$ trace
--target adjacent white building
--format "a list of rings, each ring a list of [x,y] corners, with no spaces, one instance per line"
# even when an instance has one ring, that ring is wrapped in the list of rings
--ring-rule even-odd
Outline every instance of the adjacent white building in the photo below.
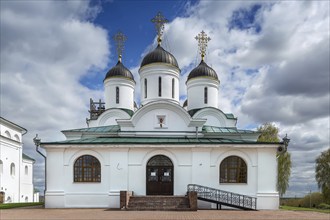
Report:
[[[23,153],[23,143],[22,139],[23,135],[27,133],[26,129],[4,118],[0,117],[0,203],[34,202],[38,202],[39,198],[34,196],[33,177],[33,164],[36,161]]]
[[[257,209],[279,209],[279,195],[276,188],[277,176],[277,168],[276,151],[284,143],[257,143],[258,132],[246,130],[236,128],[237,119],[233,114],[224,112],[219,109],[218,96],[220,81],[216,72],[202,60],[198,66],[192,70],[187,79],[187,101],[181,106],[179,100],[179,83],[180,69],[176,58],[162,47],[159,40],[158,46],[143,58],[139,71],[140,79],[135,79],[130,71],[119,60],[116,66],[109,70],[104,80],[105,92],[105,103],[91,101],[90,117],[88,127],[62,131],[66,137],[66,141],[41,143],[47,154],[47,177],[46,208],[96,207],[111,208],[119,208],[120,200],[120,191],[133,191],[135,195],[186,195],[188,183],[255,197]],[[134,101],[135,80],[140,80],[141,104],[138,108]],[[200,207],[215,207],[211,203],[199,202]]]

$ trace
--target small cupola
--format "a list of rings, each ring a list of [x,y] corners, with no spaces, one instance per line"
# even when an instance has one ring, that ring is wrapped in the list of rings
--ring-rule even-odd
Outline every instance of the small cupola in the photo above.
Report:
[[[192,70],[188,76],[187,81],[188,81],[192,79],[200,77],[213,79],[218,81],[218,77],[217,74],[214,69],[213,69],[207,65],[204,61],[205,60],[201,60],[200,64],[195,68]]]
[[[158,44],[156,48],[145,56],[142,61],[139,69],[141,90],[141,104],[144,105],[150,102],[157,101],[166,101],[173,102],[179,105],[179,82],[180,70],[176,58],[169,52],[164,49],[161,45],[163,32],[164,28],[164,24],[168,22],[160,12],[151,20],[155,24],[157,32],[157,40]]]
[[[201,56],[201,60],[200,64],[189,73],[186,83],[187,87],[187,110],[198,109],[206,107],[211,107],[218,108],[218,98],[219,86],[220,82],[217,74],[215,70],[206,64],[204,60],[206,52],[207,44],[211,39],[206,34],[203,30],[202,32],[197,35],[195,39],[198,41],[199,49]]]
[[[177,68],[179,68],[177,61],[173,55],[172,54],[161,47],[160,42],[157,47],[152,51],[145,56],[142,61],[141,64],[140,68],[141,68],[149,64],[151,64],[162,63],[171,65]]]
[[[108,71],[105,77],[104,82],[106,79],[113,78],[125,78],[131,80],[135,82],[133,75],[123,64],[121,61],[121,59],[119,59],[116,65]]]
[[[135,81],[133,75],[128,68],[125,67],[122,62],[122,55],[124,44],[126,37],[123,33],[119,32],[113,37],[116,43],[118,56],[118,60],[117,64],[108,71],[104,79],[105,95],[105,109],[113,108],[128,109],[134,111],[134,99]]]

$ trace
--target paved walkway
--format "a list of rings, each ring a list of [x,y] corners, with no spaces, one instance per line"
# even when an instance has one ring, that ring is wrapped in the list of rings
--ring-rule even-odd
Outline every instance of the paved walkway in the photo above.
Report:
[[[72,219],[106,220],[104,219],[115,220],[182,220],[223,220],[228,219],[251,220],[330,220],[330,214],[319,213],[315,212],[289,211],[277,210],[279,211],[245,211],[223,210],[200,210],[196,212],[184,212],[162,211],[126,211],[99,209],[59,209],[28,208],[24,209],[14,209],[0,210],[0,220],[14,219],[53,220]]]

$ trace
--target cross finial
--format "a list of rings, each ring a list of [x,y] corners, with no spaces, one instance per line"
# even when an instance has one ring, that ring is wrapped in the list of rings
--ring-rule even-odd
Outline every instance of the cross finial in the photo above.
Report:
[[[161,39],[161,38],[163,34],[164,28],[164,24],[168,22],[168,20],[160,13],[162,12],[158,12],[158,14],[151,20],[154,24],[155,23],[157,33],[158,37],[157,39],[158,43],[158,45],[160,45],[162,40]]]
[[[121,61],[122,55],[124,48],[124,43],[127,39],[127,37],[120,31],[118,31],[113,37],[114,41],[116,42],[116,46],[118,57],[118,61],[122,62]]]
[[[207,44],[209,40],[210,42],[211,38],[207,36],[207,35],[203,30],[202,32],[198,34],[195,38],[198,42],[199,51],[201,56],[201,58],[203,61],[206,53]]]

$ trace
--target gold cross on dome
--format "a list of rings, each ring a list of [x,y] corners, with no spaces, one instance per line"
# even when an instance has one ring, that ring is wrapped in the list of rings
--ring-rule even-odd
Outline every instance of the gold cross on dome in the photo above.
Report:
[[[127,39],[127,37],[120,31],[118,31],[113,37],[113,38],[116,43],[116,47],[118,56],[118,60],[121,62],[122,55],[124,48],[124,43]]]
[[[160,13],[162,12],[158,12],[158,14],[151,20],[154,24],[155,23],[157,33],[158,37],[157,39],[158,43],[159,46],[161,42],[161,38],[163,34],[164,28],[164,24],[168,22],[168,20]]]
[[[207,35],[203,30],[202,32],[198,34],[195,38],[198,42],[199,51],[202,59],[203,61],[206,53],[207,44],[209,40],[210,42],[211,38],[207,36]]]

